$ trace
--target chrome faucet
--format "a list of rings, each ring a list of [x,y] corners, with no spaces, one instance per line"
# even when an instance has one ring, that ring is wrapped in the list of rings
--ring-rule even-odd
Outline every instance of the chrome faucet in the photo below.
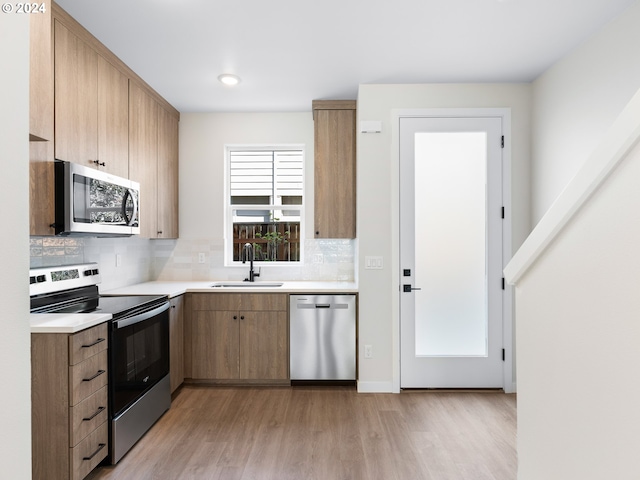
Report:
[[[259,271],[258,273],[254,272],[253,266],[254,256],[254,248],[252,244],[247,242],[243,247],[242,264],[246,263],[247,258],[250,263],[249,277],[243,281],[255,282],[255,277],[260,277]]]

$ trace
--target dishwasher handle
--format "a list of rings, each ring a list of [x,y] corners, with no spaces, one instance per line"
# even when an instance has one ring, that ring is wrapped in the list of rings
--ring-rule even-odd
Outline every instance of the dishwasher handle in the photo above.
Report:
[[[334,304],[328,303],[301,303],[296,305],[296,309],[314,309],[312,310],[319,309],[348,309],[349,305],[345,303],[332,303]]]

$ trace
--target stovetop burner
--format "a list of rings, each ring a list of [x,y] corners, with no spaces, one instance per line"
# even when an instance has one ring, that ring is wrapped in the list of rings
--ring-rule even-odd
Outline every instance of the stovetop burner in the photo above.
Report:
[[[100,296],[97,284],[100,283],[100,273],[96,263],[34,269],[30,271],[31,313],[107,313],[112,314],[114,320],[137,312],[147,310],[155,305],[166,301],[166,296],[144,295],[116,296]]]

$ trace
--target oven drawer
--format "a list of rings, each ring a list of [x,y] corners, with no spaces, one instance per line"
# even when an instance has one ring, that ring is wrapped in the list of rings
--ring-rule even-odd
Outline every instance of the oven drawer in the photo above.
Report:
[[[107,406],[108,396],[107,387],[105,386],[95,393],[74,407],[70,407],[70,417],[71,421],[70,428],[70,447],[75,446],[90,433],[107,420],[108,412]]]
[[[108,450],[108,422],[104,422],[95,430],[91,433],[75,447],[70,449],[71,467],[71,480],[79,480],[85,477],[107,456]]]
[[[69,359],[70,365],[75,365],[93,356],[102,351],[107,349],[108,327],[108,323],[104,323],[69,336]]]
[[[69,367],[69,380],[70,378],[69,390],[70,406],[75,406],[83,400],[103,387],[107,384],[107,368],[108,363],[107,350],[103,351],[89,358],[81,363]]]

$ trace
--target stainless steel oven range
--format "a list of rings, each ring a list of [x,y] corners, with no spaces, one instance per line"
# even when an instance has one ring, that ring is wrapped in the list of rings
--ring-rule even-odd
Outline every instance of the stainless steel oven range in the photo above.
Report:
[[[99,294],[100,273],[97,263],[41,268],[30,270],[31,313],[112,313],[112,319],[109,323],[108,368],[109,451],[108,462],[115,465],[127,452],[170,407],[171,399],[169,376],[169,302],[165,296],[103,296]]]

